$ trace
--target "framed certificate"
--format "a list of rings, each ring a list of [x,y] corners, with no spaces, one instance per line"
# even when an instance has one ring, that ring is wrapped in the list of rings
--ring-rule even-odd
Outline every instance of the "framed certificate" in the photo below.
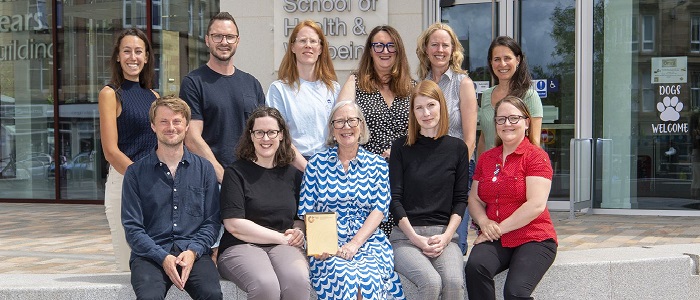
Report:
[[[305,219],[307,246],[307,255],[310,256],[323,254],[324,252],[333,255],[338,251],[338,236],[336,216],[336,212],[319,212],[315,213],[308,213],[305,215]]]

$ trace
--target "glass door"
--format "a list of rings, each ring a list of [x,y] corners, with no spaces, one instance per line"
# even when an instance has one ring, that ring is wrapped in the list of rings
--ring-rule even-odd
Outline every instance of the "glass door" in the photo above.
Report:
[[[480,100],[480,92],[492,85],[487,58],[489,43],[498,35],[508,35],[518,40],[526,56],[534,80],[533,85],[542,100],[544,111],[542,130],[542,147],[549,153],[554,169],[554,175],[550,200],[568,201],[570,192],[569,179],[569,165],[570,141],[574,136],[574,124],[575,36],[575,0],[516,0],[472,1],[441,1],[440,20],[449,24],[455,31],[465,49],[465,61],[462,67],[467,70],[476,84]]]

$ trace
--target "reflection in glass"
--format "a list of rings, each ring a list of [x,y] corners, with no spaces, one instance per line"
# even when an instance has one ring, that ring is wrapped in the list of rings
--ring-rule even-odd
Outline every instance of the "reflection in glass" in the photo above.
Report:
[[[21,20],[21,22],[10,24],[4,22],[0,24],[0,77],[0,190],[3,198],[18,199],[54,199],[55,190],[49,179],[48,169],[53,160],[55,146],[52,127],[54,115],[52,94],[53,86],[51,71],[53,44],[49,25],[52,21],[51,4],[44,0],[3,2],[0,14],[4,19]]]
[[[614,1],[597,0],[593,3],[594,13],[593,77],[594,137],[605,140],[604,146],[596,152],[607,154],[607,158],[598,162],[595,186],[594,207],[616,209],[693,210],[700,209],[700,137],[700,122],[698,101],[700,58],[696,53],[700,50],[697,1],[642,1],[636,0]],[[654,80],[668,80],[652,66],[653,62],[678,57],[687,59],[687,64],[678,68],[687,74],[675,82],[659,83]],[[682,130],[659,130],[661,124],[666,127],[681,126]],[[661,120],[663,112],[674,114],[673,120]]]
[[[455,32],[465,50],[464,54],[465,58],[461,67],[469,72],[469,76],[475,81],[489,81],[491,80],[487,62],[487,56],[488,48],[492,40],[492,3],[487,3],[465,4],[441,8],[441,22],[449,24]],[[498,3],[496,3],[496,9],[498,9]]]

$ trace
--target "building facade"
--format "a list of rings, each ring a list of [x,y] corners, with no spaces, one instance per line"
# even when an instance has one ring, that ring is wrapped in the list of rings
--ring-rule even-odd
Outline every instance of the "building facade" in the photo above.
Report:
[[[101,154],[96,94],[110,77],[105,65],[110,54],[114,34],[124,27],[137,26],[150,33],[156,54],[157,90],[160,94],[178,94],[181,77],[207,60],[208,53],[203,41],[209,16],[219,11],[227,11],[236,17],[241,35],[235,65],[259,78],[265,90],[274,79],[292,27],[301,20],[313,19],[323,26],[341,85],[357,65],[368,32],[376,25],[388,24],[397,28],[403,39],[413,71],[417,71],[416,40],[422,30],[437,20],[451,24],[465,49],[464,65],[480,91],[492,86],[486,57],[490,41],[497,35],[510,35],[521,43],[533,76],[533,86],[542,97],[544,112],[542,136],[543,148],[550,154],[555,172],[549,207],[568,208],[572,198],[577,205],[593,207],[595,212],[634,214],[700,215],[700,0],[592,0],[442,0],[264,0],[260,1],[168,0],[69,1],[11,0],[0,1],[0,166],[0,201],[93,202],[102,201],[106,164]]]

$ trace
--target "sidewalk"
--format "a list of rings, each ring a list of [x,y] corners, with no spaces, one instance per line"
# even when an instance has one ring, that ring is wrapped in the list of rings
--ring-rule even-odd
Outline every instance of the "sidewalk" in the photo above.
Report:
[[[22,204],[0,203],[0,211],[3,215],[0,219],[0,274],[70,274],[111,273],[116,271],[116,267],[112,260],[113,253],[109,229],[104,213],[104,207],[100,205],[46,204]],[[575,220],[568,220],[568,212],[553,212],[552,214],[559,239],[559,251],[622,247],[681,244],[700,244],[700,223],[697,217],[624,216],[606,215],[579,215]],[[471,232],[470,241],[474,239]]]

